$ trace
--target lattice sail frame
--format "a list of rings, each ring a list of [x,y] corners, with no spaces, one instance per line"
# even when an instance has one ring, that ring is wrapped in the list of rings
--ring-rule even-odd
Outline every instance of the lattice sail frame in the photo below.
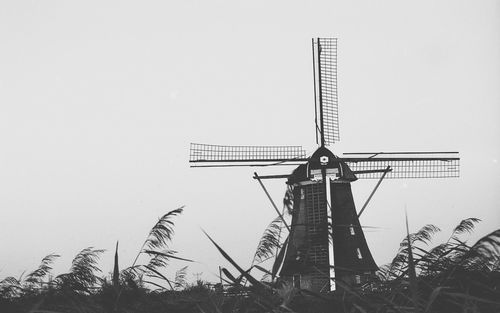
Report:
[[[380,178],[382,172],[389,166],[390,170],[385,177],[386,179],[409,178],[444,178],[459,177],[460,171],[460,162],[459,158],[440,159],[432,158],[373,158],[359,159],[353,160],[348,158],[344,160],[355,174],[357,178],[366,179],[376,179]]]
[[[345,153],[341,159],[348,165],[358,178],[375,179],[380,178],[380,173],[389,167],[390,171],[386,174],[384,178],[392,179],[397,178],[448,178],[459,177],[460,171],[460,160],[458,152],[436,152],[438,151],[424,152],[420,151],[418,152],[381,152]]]
[[[222,163],[229,162],[280,162],[290,160],[303,160],[306,154],[305,150],[300,146],[239,146],[217,145],[190,143],[190,163],[220,162]]]
[[[327,146],[340,141],[339,126],[338,101],[337,78],[337,38],[318,38],[313,40],[313,69],[315,88],[314,92],[315,96],[315,102],[317,141],[321,138],[319,144]]]
[[[341,157],[336,160],[346,163],[359,179],[378,179],[389,165],[390,171],[385,175],[386,179],[409,178],[448,178],[459,177],[460,171],[460,159],[457,152],[406,152],[400,153],[390,152],[380,153],[347,153],[343,155],[355,155],[351,157]],[[191,143],[190,148],[190,163],[197,164],[193,167],[204,167],[198,164],[215,164],[209,166],[243,166],[247,165],[254,166],[264,166],[281,164],[286,165],[300,165],[300,162],[308,161],[305,150],[300,146],[234,146]],[[379,155],[397,155],[394,157],[376,157]],[[365,154],[372,154],[367,158]]]

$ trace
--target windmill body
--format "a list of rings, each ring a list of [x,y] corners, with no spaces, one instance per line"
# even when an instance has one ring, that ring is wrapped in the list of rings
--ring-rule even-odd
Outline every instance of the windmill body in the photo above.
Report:
[[[362,283],[366,277],[378,269],[369,249],[359,221],[355,206],[350,183],[358,179],[346,163],[342,162],[327,148],[321,147],[311,156],[308,162],[297,167],[288,179],[287,183],[293,188],[293,205],[291,231],[287,241],[288,245],[280,273],[280,277],[290,282],[296,286],[316,291],[322,291],[329,290],[331,276],[353,285]],[[322,182],[325,176],[327,184]],[[330,271],[333,264],[334,271]]]
[[[276,165],[286,165],[297,166],[291,174],[254,177],[262,184],[261,179],[286,178],[293,200],[292,219],[288,237],[283,246],[274,268],[279,269],[280,279],[288,281],[297,287],[319,292],[334,290],[336,280],[353,286],[362,284],[367,276],[373,273],[377,268],[367,244],[358,216],[366,206],[358,213],[355,207],[350,184],[359,179],[380,179],[374,191],[384,178],[438,178],[459,177],[459,160],[457,152],[381,152],[345,153],[340,157],[333,154],[327,147],[340,139],[338,120],[337,85],[337,40],[333,38],[318,38],[312,40],[314,85],[316,141],[319,147],[311,156],[307,157],[305,151],[299,146],[233,146],[198,144],[192,143],[190,149],[190,162],[193,167],[269,166]]]

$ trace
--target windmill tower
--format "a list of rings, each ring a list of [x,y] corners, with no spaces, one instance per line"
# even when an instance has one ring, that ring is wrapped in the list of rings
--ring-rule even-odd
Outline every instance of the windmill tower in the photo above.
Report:
[[[279,274],[282,279],[289,281],[298,287],[316,291],[329,291],[334,289],[334,281],[340,280],[351,285],[362,284],[366,277],[378,269],[368,247],[359,219],[363,209],[357,213],[350,184],[358,179],[380,179],[373,193],[384,178],[434,178],[459,177],[459,158],[457,152],[389,152],[367,153],[344,153],[342,157],[333,154],[327,147],[340,140],[339,132],[337,88],[337,38],[318,38],[312,40],[313,58],[316,142],[319,147],[309,158],[301,146],[229,146],[198,144],[192,143],[190,147],[190,163],[195,167],[263,166],[278,165],[298,165],[291,174],[282,175],[256,176],[258,180],[265,179],[285,178],[292,191],[293,201],[292,219],[289,236],[283,249],[284,255]]]

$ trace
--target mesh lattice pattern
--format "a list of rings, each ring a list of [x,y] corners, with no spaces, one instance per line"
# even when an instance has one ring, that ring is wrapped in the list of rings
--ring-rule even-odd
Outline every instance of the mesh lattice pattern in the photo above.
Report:
[[[304,187],[305,191],[305,203],[307,223],[307,229],[310,239],[315,240],[317,235],[325,235],[325,231],[327,223],[327,215],[325,197],[324,188],[324,184],[312,184]]]
[[[407,160],[400,158],[390,159],[392,158],[373,158],[364,160],[350,161],[344,159],[352,171],[361,171],[361,173],[356,173],[357,178],[372,179],[378,179],[383,174],[380,172],[374,172],[385,170],[389,165],[392,171],[388,172],[385,178],[438,178],[459,177],[460,171],[459,158],[439,159],[427,158],[429,159],[417,159]]]
[[[242,162],[265,161],[279,161],[305,157],[305,151],[301,146],[230,146],[214,145],[191,143],[190,148],[190,162]]]
[[[329,245],[328,238],[327,208],[325,195],[324,184],[318,183],[304,186],[305,192],[305,207],[307,226],[308,253],[307,257],[310,264],[329,264],[328,245]]]
[[[320,48],[320,52],[318,60],[318,69],[320,92],[322,107],[322,112],[323,124],[321,128],[323,131],[325,145],[329,145],[340,140],[339,130],[338,111],[337,77],[337,38],[319,38],[316,44],[319,44]]]

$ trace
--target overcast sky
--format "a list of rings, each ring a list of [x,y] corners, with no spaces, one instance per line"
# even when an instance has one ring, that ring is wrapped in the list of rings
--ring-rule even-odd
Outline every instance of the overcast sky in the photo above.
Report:
[[[377,264],[389,263],[404,235],[404,208],[408,211],[412,232],[430,222],[443,229],[443,239],[464,217],[482,218],[473,241],[499,227],[500,217],[500,1],[151,1],[0,1],[0,278],[34,269],[44,255],[54,252],[64,255],[55,265],[56,274],[67,270],[75,253],[88,246],[107,249],[100,267],[111,272],[114,244],[120,239],[120,267],[130,266],[151,226],[166,212],[185,204],[185,213],[176,220],[176,233],[172,247],[183,256],[198,261],[190,266],[190,274],[202,272],[202,279],[216,280],[217,266],[227,264],[201,232],[202,227],[243,266],[249,265],[261,234],[275,214],[259,185],[252,178],[254,168],[192,169],[188,165],[189,142],[241,145],[303,145],[311,153],[315,148],[311,37],[339,37],[338,77],[341,143],[332,146],[333,153],[372,151],[461,151],[461,175],[460,179],[385,180],[360,220],[363,225],[379,227],[365,234]],[[355,201],[360,208],[377,181],[365,180],[353,184]],[[284,181],[266,181],[276,202],[280,202],[285,190]],[[286,173],[293,168],[257,169],[259,174]],[[174,262],[172,272],[183,266]]]

